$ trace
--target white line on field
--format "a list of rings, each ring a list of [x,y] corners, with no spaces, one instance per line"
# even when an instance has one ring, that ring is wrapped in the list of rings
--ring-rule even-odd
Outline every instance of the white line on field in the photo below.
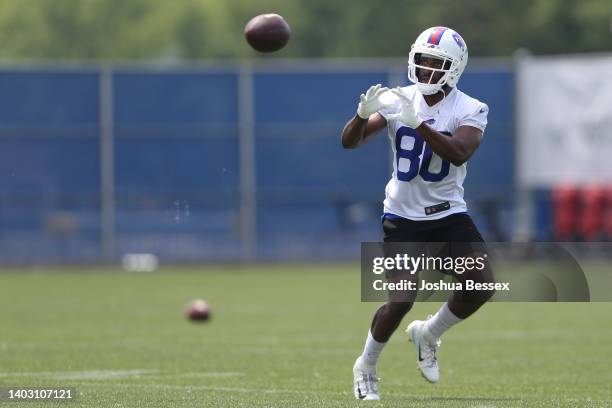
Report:
[[[159,370],[131,369],[133,370],[96,370],[55,372],[51,371],[25,372],[0,372],[0,378],[25,377],[41,377],[59,380],[99,380],[129,378],[138,378],[144,376],[164,376],[169,375],[186,378],[223,378],[244,377],[247,373],[229,371],[225,372],[219,371],[190,372],[184,373],[165,373]]]
[[[95,380],[112,379],[138,377],[145,375],[155,374],[160,372],[157,370],[134,369],[130,370],[99,370],[77,371],[70,371],[56,372],[50,371],[28,372],[0,372],[0,377],[42,377],[60,380],[86,380],[90,379]]]
[[[243,377],[247,374],[243,372],[188,372],[190,373],[171,374],[177,377],[198,378],[205,377],[205,378],[212,377],[222,378],[231,377]]]
[[[194,390],[210,391],[233,392],[255,393],[276,394],[304,394],[304,390],[269,389],[257,388],[224,387],[197,385],[181,385],[159,384],[122,384],[100,383],[93,383],[89,382],[82,385],[89,386],[116,387],[131,388],[136,388],[169,389],[186,390],[190,392]]]

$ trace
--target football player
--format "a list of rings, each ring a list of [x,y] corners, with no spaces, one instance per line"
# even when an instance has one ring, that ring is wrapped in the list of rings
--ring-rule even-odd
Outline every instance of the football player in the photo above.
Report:
[[[462,92],[456,86],[468,62],[468,49],[462,37],[454,30],[444,27],[433,27],[422,32],[411,47],[408,62],[408,78],[414,85],[389,90],[379,84],[371,87],[360,98],[356,114],[344,127],[341,138],[344,148],[356,148],[387,127],[394,158],[394,169],[385,191],[383,229],[385,242],[450,242],[483,243],[483,239],[467,212],[462,185],[466,175],[466,163],[480,145],[487,122],[488,106]],[[435,314],[424,321],[416,320],[408,325],[406,333],[416,349],[418,367],[426,380],[435,384],[439,379],[439,369],[436,355],[442,334],[454,325],[469,317],[493,295],[493,291],[455,291]],[[413,304],[413,298],[408,301],[388,301],[376,311],[362,353],[354,363],[354,394],[357,399],[379,400],[377,362],[380,354],[389,339]],[[489,267],[481,271],[471,271],[469,276],[454,274],[458,280],[471,279],[480,282],[494,282]]]

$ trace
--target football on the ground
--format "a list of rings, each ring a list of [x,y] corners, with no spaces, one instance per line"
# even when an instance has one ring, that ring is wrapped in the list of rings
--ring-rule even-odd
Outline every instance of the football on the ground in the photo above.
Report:
[[[246,24],[244,32],[247,41],[251,47],[260,52],[273,52],[281,49],[288,43],[291,32],[288,23],[279,14],[262,14],[254,17]]]
[[[195,321],[204,321],[208,320],[211,316],[211,312],[210,307],[206,301],[199,299],[192,301],[187,309],[187,316],[190,320]]]

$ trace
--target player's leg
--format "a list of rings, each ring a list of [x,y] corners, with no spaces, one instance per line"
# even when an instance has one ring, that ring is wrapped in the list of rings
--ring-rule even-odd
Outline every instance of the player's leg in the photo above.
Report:
[[[375,340],[382,343],[387,342],[402,320],[412,307],[416,292],[390,294],[391,300],[383,305],[375,312],[370,328],[370,332]],[[399,218],[385,218],[383,222],[384,240],[385,243],[419,243],[427,241],[429,237],[426,229],[422,228],[417,222]],[[400,273],[395,275],[387,276],[387,281],[412,279],[418,281],[418,274],[413,274],[409,276]],[[388,248],[388,252],[387,256],[394,256],[393,249]]]
[[[418,320],[411,322],[406,331],[409,336],[410,340],[414,342],[418,353],[418,365],[424,377],[431,382],[437,382],[439,378],[439,370],[436,353],[440,345],[440,339],[443,333],[475,312],[492,296],[493,292],[483,291],[479,292],[455,291],[433,316],[424,321]],[[441,221],[438,228],[432,231],[434,240],[440,242],[449,242],[448,250],[451,257],[474,256],[484,251],[484,240],[469,216],[465,215],[456,215]],[[465,279],[472,279],[478,282],[493,282],[493,277],[488,262],[482,271],[474,270],[460,275],[456,275],[459,281],[465,283]]]
[[[353,368],[354,376],[354,392],[356,397],[360,399],[379,399],[377,384],[378,379],[376,374],[378,359],[388,340],[400,324],[403,318],[412,307],[414,293],[407,294],[408,298],[395,298],[379,307],[375,313],[367,336],[363,352],[357,359]],[[426,240],[422,232],[414,229],[414,222],[402,219],[392,219],[386,218],[383,222],[384,242],[420,242]],[[387,276],[388,281],[395,278]]]
[[[486,303],[495,292],[491,290],[467,294],[463,291],[455,291],[433,316],[429,316],[427,320],[416,320],[410,323],[406,330],[410,340],[415,343],[418,355],[418,366],[424,378],[433,383],[439,382],[439,367],[436,354],[441,344],[441,336],[452,327],[473,314],[485,303]],[[467,276],[463,275],[459,280],[465,284],[465,279],[471,279],[477,282],[493,282],[492,275],[489,268],[481,272],[471,273]]]
[[[370,331],[372,337],[381,343],[386,343],[397,328],[403,318],[409,311],[412,308],[413,302],[387,302],[380,307],[375,313],[371,324]]]
[[[354,380],[354,392],[357,399],[379,400],[377,369],[378,360],[382,351],[391,335],[398,327],[402,319],[412,306],[411,302],[387,302],[378,309],[375,314],[369,331],[367,336],[362,354],[356,360],[353,368]]]
[[[427,329],[435,338],[440,338],[443,333],[454,325],[470,316],[489,300],[495,291],[463,291],[454,291],[448,300],[432,318],[428,320]],[[438,240],[443,240],[450,243],[450,257],[476,257],[487,252],[484,240],[470,217],[464,215],[457,218],[457,222],[453,223],[438,231]],[[465,285],[465,281],[469,279],[481,283],[493,283],[494,279],[490,265],[485,257],[485,266],[482,270],[474,269],[455,275],[457,279]]]

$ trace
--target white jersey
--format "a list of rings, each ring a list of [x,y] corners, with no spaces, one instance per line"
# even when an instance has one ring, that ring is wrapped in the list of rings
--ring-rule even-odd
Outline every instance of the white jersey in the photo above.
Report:
[[[463,197],[463,182],[466,176],[466,163],[458,166],[443,160],[429,148],[422,137],[413,129],[406,126],[397,119],[389,119],[390,114],[399,113],[400,108],[399,99],[392,106],[379,112],[387,120],[388,132],[393,152],[393,174],[386,187],[386,197],[384,201],[384,212],[416,221],[442,218],[454,213],[467,212],[467,207]],[[420,118],[432,128],[451,137],[459,126],[468,125],[484,131],[487,123],[488,106],[455,88],[440,102],[433,106],[428,106],[418,88],[413,85],[402,89],[414,101],[415,109]]]

